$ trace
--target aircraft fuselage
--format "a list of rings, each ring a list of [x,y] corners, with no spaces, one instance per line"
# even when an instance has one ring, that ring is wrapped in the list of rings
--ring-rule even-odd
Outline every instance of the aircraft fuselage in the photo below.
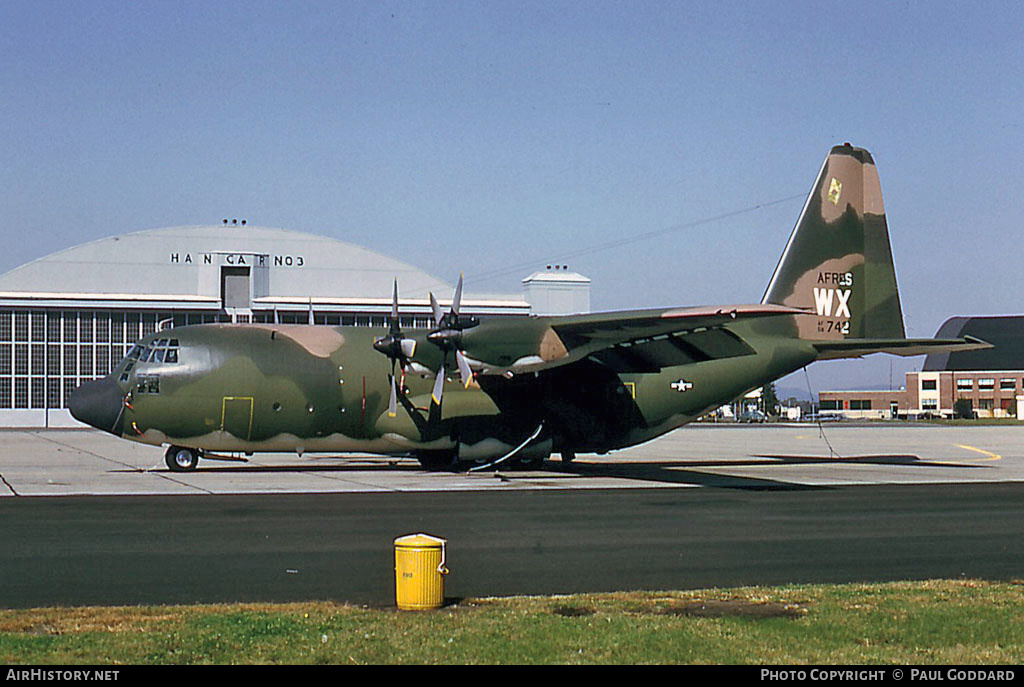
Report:
[[[373,329],[294,325],[198,325],[162,331],[143,339],[102,383],[108,390],[103,411],[92,424],[135,441],[231,452],[288,451],[362,451],[389,454],[457,449],[461,457],[492,458],[519,444],[541,423],[546,425],[544,451],[603,452],[639,443],[678,427],[744,392],[814,360],[814,350],[792,339],[744,332],[744,340],[755,343],[752,355],[669,367],[653,373],[616,373],[596,361],[517,376],[480,377],[466,388],[456,379],[446,382],[443,416],[435,426],[425,422],[434,375],[409,369],[403,379],[409,407],[387,416],[390,362],[372,349],[373,340],[381,334]]]

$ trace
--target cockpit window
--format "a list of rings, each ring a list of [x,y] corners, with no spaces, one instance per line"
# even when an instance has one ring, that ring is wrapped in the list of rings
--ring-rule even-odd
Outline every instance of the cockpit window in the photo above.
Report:
[[[176,339],[160,339],[153,342],[141,352],[140,362],[161,363],[176,363],[179,359],[179,341]]]
[[[145,393],[156,394],[160,393],[159,384],[159,375],[144,375],[140,374],[137,378],[136,383],[136,391],[140,393]]]
[[[120,377],[120,381],[124,382],[128,380],[130,374],[137,361],[141,363],[172,364],[179,362],[179,340],[175,338],[163,338],[151,341],[148,345],[136,344],[132,347],[118,366],[123,366]]]

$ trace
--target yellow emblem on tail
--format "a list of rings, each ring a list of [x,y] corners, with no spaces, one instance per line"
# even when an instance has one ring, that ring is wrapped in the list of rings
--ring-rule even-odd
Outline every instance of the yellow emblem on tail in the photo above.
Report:
[[[842,183],[837,178],[833,177],[831,180],[828,196],[828,200],[831,201],[834,205],[838,205],[839,200],[842,189]]]

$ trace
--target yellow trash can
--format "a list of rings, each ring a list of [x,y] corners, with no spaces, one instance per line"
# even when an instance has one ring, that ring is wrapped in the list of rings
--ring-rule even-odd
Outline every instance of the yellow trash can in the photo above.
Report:
[[[444,577],[447,573],[445,551],[446,540],[420,533],[400,537],[394,540],[395,552],[396,600],[399,610],[428,610],[442,607],[444,599]]]

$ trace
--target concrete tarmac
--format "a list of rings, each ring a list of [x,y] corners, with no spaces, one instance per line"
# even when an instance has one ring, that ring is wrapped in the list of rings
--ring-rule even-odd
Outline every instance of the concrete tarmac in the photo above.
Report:
[[[88,430],[0,432],[0,513],[4,536],[0,552],[0,607],[105,604],[113,605],[251,601],[331,600],[386,606],[394,604],[393,538],[423,531],[449,539],[448,597],[714,587],[752,584],[875,581],[946,577],[1024,579],[1024,427],[887,425],[809,426],[689,426],[651,443],[607,456],[583,456],[568,466],[554,459],[543,470],[460,473],[423,471],[415,461],[366,456],[256,455],[248,463],[204,461],[195,473],[171,473],[163,463],[163,450]]]
[[[431,472],[422,469],[416,461],[366,455],[294,454],[257,454],[242,462],[205,460],[194,473],[173,473],[163,463],[163,449],[123,440],[96,430],[11,430],[0,432],[0,496],[249,494],[268,493],[324,493],[641,488],[798,485],[807,486],[1017,482],[1024,481],[1024,426],[943,426],[895,423],[858,426],[831,424],[820,429],[814,425],[690,425],[644,445],[602,456],[582,455],[568,466],[555,458],[542,470],[520,472],[504,469],[486,472]]]

